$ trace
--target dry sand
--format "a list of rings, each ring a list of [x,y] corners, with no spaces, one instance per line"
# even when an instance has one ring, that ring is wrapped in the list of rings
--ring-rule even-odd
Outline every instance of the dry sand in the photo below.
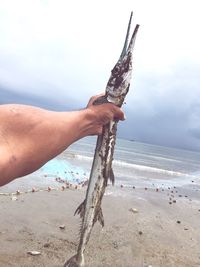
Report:
[[[97,222],[94,228],[85,253],[86,266],[91,267],[101,266],[132,267],[195,267],[200,266],[200,204],[199,189],[191,191],[190,186],[186,189],[168,189],[162,190],[138,188],[116,188],[108,189],[103,201],[103,209],[105,224],[103,231]],[[79,218],[73,215],[76,208],[82,201],[85,195],[85,190],[74,190],[69,189],[62,191],[40,192],[17,195],[17,200],[11,200],[11,196],[0,196],[0,267],[56,267],[63,266],[64,261],[76,253],[78,241],[78,235],[80,224]],[[42,255],[34,256],[28,255],[27,251],[38,250]],[[65,225],[65,229],[60,229],[59,225]]]

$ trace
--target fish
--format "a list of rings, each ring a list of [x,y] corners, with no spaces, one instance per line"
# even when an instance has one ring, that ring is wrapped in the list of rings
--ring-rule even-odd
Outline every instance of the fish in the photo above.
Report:
[[[101,207],[102,200],[109,180],[110,179],[113,185],[115,180],[112,165],[116,137],[118,120],[113,120],[103,127],[102,134],[98,135],[89,181],[85,199],[76,210],[74,214],[79,214],[82,220],[80,235],[80,239],[78,247],[77,254],[75,255],[65,262],[64,267],[84,267],[85,265],[84,253],[91,234],[92,228],[98,220],[103,228],[104,226],[104,219]],[[122,51],[118,60],[111,72],[111,74],[106,87],[105,94],[96,99],[93,104],[98,105],[105,103],[112,103],[120,107],[121,107],[129,90],[132,73],[132,62],[133,48],[135,43],[136,35],[138,31],[139,25],[136,25],[129,43],[129,36],[133,12],[131,12],[124,44]]]

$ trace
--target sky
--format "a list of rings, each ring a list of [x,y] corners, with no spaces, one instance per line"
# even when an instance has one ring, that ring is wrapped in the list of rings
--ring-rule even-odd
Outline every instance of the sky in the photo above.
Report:
[[[6,1],[0,0],[0,104],[9,103],[21,103],[34,105],[56,110],[73,110],[85,107],[90,96],[104,92],[110,72],[120,55],[125,37],[127,25],[131,11],[133,11],[133,29],[136,23],[140,25],[134,51],[133,76],[130,89],[123,108],[126,114],[126,121],[119,125],[118,137],[160,145],[200,151],[200,77],[199,73],[200,65],[200,37],[199,33],[200,19],[199,15],[200,5],[200,0],[150,0],[118,0],[104,0],[64,1],[30,0]]]

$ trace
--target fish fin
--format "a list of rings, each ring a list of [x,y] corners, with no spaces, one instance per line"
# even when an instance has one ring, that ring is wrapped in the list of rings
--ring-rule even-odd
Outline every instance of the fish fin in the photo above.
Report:
[[[98,217],[97,218],[100,223],[103,229],[104,225],[104,219],[102,209],[100,208],[98,215]]]
[[[75,212],[74,215],[79,214],[81,219],[82,218],[83,218],[85,210],[85,199],[78,207]]]
[[[82,264],[81,263],[77,261],[77,255],[75,255],[72,257],[67,261],[65,263],[63,267],[80,267],[84,265]],[[83,260],[84,262],[84,259]]]
[[[99,208],[95,216],[93,222],[93,226],[95,224],[97,220],[99,221],[103,229],[104,225],[104,220],[103,213],[101,208],[100,206],[100,210]]]
[[[109,176],[110,180],[112,183],[113,186],[115,182],[115,178],[114,173],[112,167],[110,170]]]

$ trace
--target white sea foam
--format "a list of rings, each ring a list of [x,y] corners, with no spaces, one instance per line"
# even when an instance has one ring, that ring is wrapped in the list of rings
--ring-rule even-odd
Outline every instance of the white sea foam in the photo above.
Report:
[[[75,154],[74,157],[80,160],[88,161],[92,161],[93,159],[93,157],[86,156],[77,154]]]
[[[113,164],[117,166],[124,167],[132,168],[136,170],[148,172],[164,174],[176,176],[189,176],[189,175],[185,173],[179,172],[163,169],[158,168],[154,167],[147,166],[145,165],[141,165],[130,163],[129,163],[122,161],[118,160],[114,160]]]
[[[175,171],[158,168],[144,165],[140,165],[126,162],[124,161],[118,160],[114,160],[113,163],[114,166],[119,167],[124,167],[144,172],[158,173],[166,175],[177,176],[182,176],[187,177],[192,176],[186,173],[178,172]],[[93,158],[91,157],[78,154],[75,154],[74,157],[80,160],[82,160],[86,161],[91,162]]]

